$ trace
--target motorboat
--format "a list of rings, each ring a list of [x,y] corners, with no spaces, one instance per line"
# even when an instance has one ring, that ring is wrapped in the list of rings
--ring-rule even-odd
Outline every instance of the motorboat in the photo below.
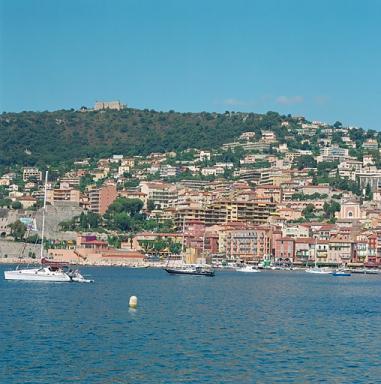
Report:
[[[237,272],[252,273],[256,273],[261,271],[254,266],[248,265],[244,265],[246,266],[238,267],[235,269]]]
[[[84,283],[93,283],[94,281],[95,280],[85,278],[79,271],[80,270],[76,270],[72,271],[70,269],[67,273],[70,277],[73,282]]]

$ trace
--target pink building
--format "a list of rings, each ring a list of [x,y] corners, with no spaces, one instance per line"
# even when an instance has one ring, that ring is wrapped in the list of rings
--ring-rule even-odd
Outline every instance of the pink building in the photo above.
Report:
[[[225,251],[228,258],[247,260],[254,260],[259,261],[271,255],[272,247],[271,240],[272,238],[271,229],[262,227],[251,227],[253,228],[241,229],[227,230],[225,234]]]
[[[111,185],[106,185],[99,188],[95,189],[89,191],[89,210],[95,213],[101,214],[102,215],[106,212],[108,208],[117,197],[117,193],[116,186],[109,184]]]
[[[294,238],[286,237],[279,237],[275,239],[274,244],[274,255],[276,260],[283,259],[288,259],[293,261],[294,260],[295,250],[295,240]]]

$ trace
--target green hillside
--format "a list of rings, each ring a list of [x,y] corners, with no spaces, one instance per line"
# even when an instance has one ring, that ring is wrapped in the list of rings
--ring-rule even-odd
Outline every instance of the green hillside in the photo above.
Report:
[[[207,149],[214,148],[237,137],[241,133],[247,131],[257,131],[259,136],[261,128],[270,128],[276,131],[278,136],[284,134],[280,125],[281,117],[276,113],[270,112],[265,115],[250,113],[190,113],[160,112],[149,110],[126,109],[121,111],[92,111],[82,112],[71,110],[61,110],[53,112],[36,112],[4,113],[0,115],[0,165],[10,165],[14,164],[27,165],[41,164],[80,159],[86,157],[101,157],[113,154],[134,155],[145,155],[152,152],[161,152],[179,149],[194,148]]]

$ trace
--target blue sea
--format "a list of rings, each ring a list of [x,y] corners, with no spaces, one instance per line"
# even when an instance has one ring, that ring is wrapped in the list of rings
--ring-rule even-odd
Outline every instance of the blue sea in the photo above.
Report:
[[[0,266],[0,383],[292,383],[381,383],[381,276],[357,275],[350,277],[335,277],[328,275],[313,275],[302,272],[266,272],[251,274],[232,272],[218,272],[214,278],[191,276],[172,276],[161,270],[116,268],[82,268],[83,272],[96,280],[94,284],[15,282],[3,280],[3,270],[12,267]],[[136,310],[129,309],[128,303],[130,295],[137,295],[139,303]]]

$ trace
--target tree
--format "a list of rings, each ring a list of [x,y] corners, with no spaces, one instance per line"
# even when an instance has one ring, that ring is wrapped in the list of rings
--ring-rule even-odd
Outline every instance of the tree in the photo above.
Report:
[[[13,223],[9,225],[9,226],[11,230],[11,234],[14,238],[16,240],[22,240],[27,230],[27,228],[25,224],[24,224],[19,220],[18,220]]]
[[[338,129],[342,127],[342,123],[340,121],[336,121],[333,125],[334,128]]]
[[[372,192],[370,184],[369,183],[366,185],[365,192],[365,200],[372,200],[373,198],[373,192]]]
[[[13,201],[11,205],[12,209],[16,210],[21,209],[22,209],[22,205],[21,202],[17,201]]]
[[[296,160],[296,165],[297,169],[301,170],[305,168],[316,168],[317,164],[317,162],[313,155],[303,155],[301,156],[299,156]]]
[[[314,205],[310,204],[308,204],[304,210],[302,212],[303,216],[308,220],[309,220],[315,217],[314,213],[315,209]]]
[[[119,197],[110,205],[106,213],[107,216],[111,216],[115,213],[120,213],[124,212],[129,214],[131,216],[135,216],[140,212],[143,207],[144,204],[142,200],[134,198],[135,199],[130,199],[123,197]]]
[[[114,228],[123,231],[128,231],[132,229],[132,226],[133,222],[130,215],[129,215],[125,212],[121,212],[115,214],[112,221]]]
[[[79,187],[80,191],[83,193],[88,185],[92,185],[90,184],[94,183],[93,176],[89,174],[86,174],[80,178]]]
[[[12,200],[8,198],[2,198],[4,199],[0,199],[0,207],[5,207],[9,208],[11,206],[12,202]]]
[[[147,208],[149,211],[153,211],[156,207],[154,201],[152,199],[148,199],[147,202]]]
[[[329,220],[329,222],[333,223],[336,221],[335,214],[335,213],[340,211],[341,207],[339,202],[331,200],[330,203],[326,202],[324,203],[323,208],[324,214],[324,218]]]

